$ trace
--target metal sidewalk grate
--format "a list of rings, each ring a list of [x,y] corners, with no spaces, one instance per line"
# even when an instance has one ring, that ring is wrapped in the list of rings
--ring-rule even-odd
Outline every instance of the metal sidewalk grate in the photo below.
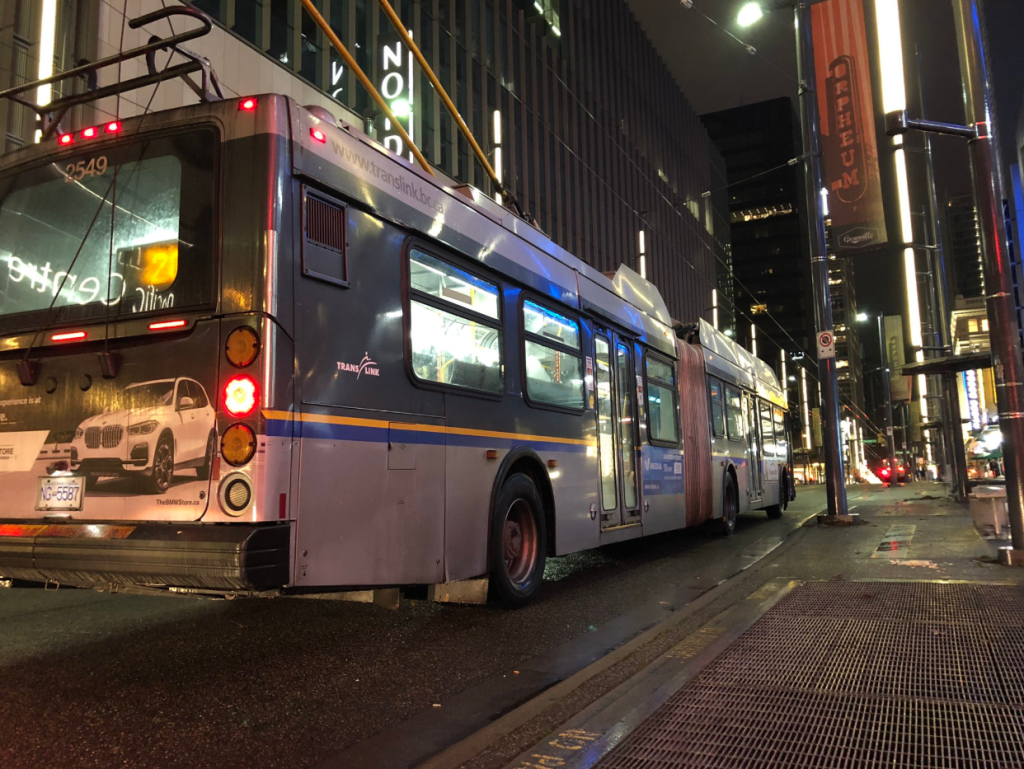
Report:
[[[1024,591],[1016,587],[921,583],[833,583],[811,583],[795,589],[621,742],[597,765],[603,769],[690,767],[741,769],[748,767],[887,767],[917,767],[1018,769],[1024,765]]]

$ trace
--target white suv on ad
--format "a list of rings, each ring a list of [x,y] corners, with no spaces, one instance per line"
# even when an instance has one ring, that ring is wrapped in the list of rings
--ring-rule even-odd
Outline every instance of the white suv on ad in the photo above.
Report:
[[[71,470],[86,477],[87,490],[95,488],[99,478],[112,476],[140,478],[147,492],[162,494],[172,485],[175,469],[195,468],[199,480],[209,479],[216,445],[216,414],[202,385],[193,379],[180,377],[139,383],[124,389],[125,408],[101,413],[83,421],[76,431],[71,448]]]

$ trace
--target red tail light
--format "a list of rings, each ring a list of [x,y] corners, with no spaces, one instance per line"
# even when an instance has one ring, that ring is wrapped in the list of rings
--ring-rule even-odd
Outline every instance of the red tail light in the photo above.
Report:
[[[880,470],[880,474],[884,476],[888,476],[890,474],[890,470],[887,468],[883,468]]]
[[[232,378],[226,383],[223,394],[223,402],[225,410],[234,417],[247,417],[254,413],[258,404],[259,390],[257,383],[252,377],[245,375],[239,375]]]
[[[254,111],[258,104],[258,99],[254,97],[249,97],[240,101],[238,105],[239,111]]]
[[[151,331],[168,330],[182,328],[187,325],[187,321],[183,319],[178,319],[176,320],[172,320],[156,322],[149,324],[148,329]]]
[[[326,135],[321,129],[313,127],[310,132],[313,139],[320,143],[326,143]]]
[[[64,332],[51,335],[50,339],[54,342],[60,342],[79,341],[85,339],[88,334],[84,331],[75,331],[71,332]]]

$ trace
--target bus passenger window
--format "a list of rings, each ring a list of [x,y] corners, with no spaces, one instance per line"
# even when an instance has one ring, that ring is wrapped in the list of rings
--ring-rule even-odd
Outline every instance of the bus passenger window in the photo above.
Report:
[[[677,389],[675,383],[675,369],[673,365],[649,354],[646,363],[649,439],[677,444],[679,435],[678,402]]]
[[[413,374],[421,380],[494,393],[503,393],[502,338],[499,310],[500,291],[497,284],[481,279],[446,262],[413,249],[410,253],[410,336]]]
[[[773,459],[776,455],[776,445],[774,439],[774,432],[771,411],[771,406],[767,403],[761,401],[759,405],[762,437],[762,452],[765,459]]]
[[[746,436],[741,406],[741,398],[739,390],[726,386],[726,411],[727,417],[728,435],[731,440],[744,440]]]
[[[785,420],[785,412],[779,407],[772,408],[774,418],[776,442],[775,444],[777,457],[784,460],[788,457],[788,444]]]
[[[526,299],[523,306],[523,318],[525,334],[525,358],[526,394],[531,401],[576,410],[582,409],[584,404],[580,329],[577,321],[552,311]]]
[[[713,379],[708,380],[709,395],[711,402],[712,430],[715,437],[725,437],[725,424],[723,398],[721,383]]]

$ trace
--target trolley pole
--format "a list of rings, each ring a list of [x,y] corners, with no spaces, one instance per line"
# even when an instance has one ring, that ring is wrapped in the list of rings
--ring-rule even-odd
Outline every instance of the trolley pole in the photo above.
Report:
[[[801,124],[806,212],[808,227],[816,326],[818,332],[833,331],[833,321],[824,220],[821,203],[822,180],[819,117],[816,93],[810,4],[809,0],[797,0],[794,6]],[[841,438],[838,381],[835,357],[819,359],[818,364],[822,395],[822,435],[825,452],[827,515],[822,517],[829,522],[848,519]]]
[[[1000,561],[1010,565],[1024,565],[1024,365],[1018,340],[1011,272],[1002,206],[1004,189],[995,126],[995,118],[984,48],[984,35],[976,0],[953,0],[967,124],[977,132],[968,141],[974,198],[979,218],[981,246],[991,333],[991,343],[1000,425],[1003,437],[1008,513],[1013,547],[1000,549]]]

